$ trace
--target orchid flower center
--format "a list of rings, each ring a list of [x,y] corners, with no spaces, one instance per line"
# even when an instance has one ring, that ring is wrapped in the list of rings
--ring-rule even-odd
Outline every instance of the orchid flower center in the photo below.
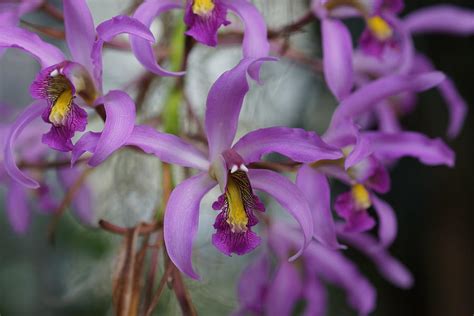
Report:
[[[368,191],[363,184],[356,184],[352,186],[351,193],[354,200],[356,204],[358,210],[364,210],[368,209],[371,205],[371,201],[369,192]]]
[[[56,126],[65,125],[66,120],[71,108],[71,105],[74,98],[73,91],[68,79],[64,75],[59,74],[55,76],[50,76],[48,81],[47,94],[49,99],[52,105],[51,111],[49,117],[50,122]]]
[[[215,5],[212,0],[194,0],[192,7],[192,9],[193,13],[198,15],[201,16],[205,16],[209,15],[212,11],[214,9]]]
[[[378,40],[383,41],[385,41],[392,37],[393,33],[393,31],[390,25],[381,17],[377,15],[367,19],[367,25],[370,30]]]
[[[227,217],[226,221],[230,226],[232,233],[238,233],[247,231],[248,227],[247,227],[249,220],[247,212],[252,210],[254,202],[254,197],[249,179],[248,178],[246,172],[239,170],[229,174],[225,194],[227,205]]]

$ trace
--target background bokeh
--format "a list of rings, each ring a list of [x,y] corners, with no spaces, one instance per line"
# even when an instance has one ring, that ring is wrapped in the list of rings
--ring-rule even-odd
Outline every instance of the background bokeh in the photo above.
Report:
[[[429,315],[436,316],[474,314],[474,213],[474,114],[470,111],[460,137],[449,143],[457,155],[456,166],[453,170],[445,167],[426,167],[411,159],[403,159],[392,171],[392,191],[385,196],[399,216],[399,237],[392,247],[392,253],[408,266],[415,276],[415,286],[409,290],[397,289],[382,279],[367,260],[356,253],[349,252],[378,289],[378,306],[373,315]],[[30,231],[24,236],[13,235],[0,206],[0,315],[110,315],[110,276],[120,238],[100,231],[82,227],[69,215],[64,216],[59,226],[55,246],[50,245],[46,237],[49,218],[38,213],[34,217]],[[316,127],[320,131],[324,130],[335,102],[325,91],[321,78],[291,62],[282,61],[280,66],[268,67],[264,73],[266,84],[260,91],[251,91],[243,118],[244,128],[275,123]],[[239,268],[249,259],[238,258],[231,261],[216,254],[203,240],[199,244],[206,255],[196,258],[208,280],[202,284],[190,283],[192,296],[202,315],[221,315],[229,312],[235,303],[232,297]],[[472,79],[474,72],[474,37],[454,37],[446,35],[426,35],[415,39],[416,47],[431,58],[436,67],[452,77],[469,106],[474,104],[474,88]],[[0,100],[19,106],[28,104],[27,88],[38,68],[36,64],[24,55],[11,51],[0,61]],[[420,96],[418,109],[401,121],[408,129],[422,131],[433,137],[443,137],[447,126],[447,110],[437,91],[429,91]],[[188,88],[198,104],[208,87],[223,69],[216,70],[216,64],[221,64],[222,52],[209,56],[207,49],[200,49],[190,60],[190,80]],[[304,7],[304,0],[288,4],[274,0],[261,0],[257,3],[273,25],[284,24],[282,19],[290,21],[300,15]],[[95,20],[100,21],[110,17],[127,7],[127,1],[90,0]],[[331,294],[331,315],[356,315],[346,305],[342,291],[332,289]],[[313,25],[304,36],[297,35],[296,43],[317,56],[318,28]],[[134,158],[117,157],[102,171],[119,173],[116,163],[123,169],[132,168]],[[432,0],[407,0],[405,13],[426,6],[445,2]],[[113,86],[122,83],[119,72],[125,69],[113,69],[108,75],[106,85]],[[178,310],[172,296],[167,297],[165,292],[166,315],[178,314]],[[25,19],[43,24],[54,23],[42,15],[32,14]],[[115,198],[102,187],[100,199],[104,209],[111,206],[104,201]],[[105,60],[110,69],[119,60],[127,57],[108,54]],[[473,0],[456,0],[449,3],[474,9]],[[271,113],[258,109],[257,104],[274,104]],[[159,166],[149,161],[140,164],[159,173]],[[136,71],[137,64],[127,58],[126,71]],[[152,96],[149,103],[158,102],[160,96]],[[222,282],[210,280],[214,272]],[[278,96],[277,91],[284,92],[285,99]],[[354,33],[358,32],[359,25],[354,24]],[[145,198],[153,199],[156,191]],[[202,107],[195,110],[202,114]],[[3,189],[0,204],[3,205]]]

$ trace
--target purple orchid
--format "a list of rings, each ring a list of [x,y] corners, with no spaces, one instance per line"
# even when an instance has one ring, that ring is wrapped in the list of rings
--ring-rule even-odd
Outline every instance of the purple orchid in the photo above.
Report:
[[[217,46],[217,31],[223,25],[227,25],[230,23],[227,19],[227,10],[233,11],[242,21],[244,25],[243,50],[243,58],[259,58],[269,56],[269,47],[266,24],[260,12],[247,0],[186,0],[184,6],[185,13],[184,20],[188,28],[187,35],[191,36],[199,42],[209,46]],[[183,75],[183,72],[171,72],[163,69],[156,61],[157,59],[153,50],[152,44],[145,40],[131,35],[131,42],[133,51],[137,58],[149,71],[162,76],[176,76]],[[182,1],[174,0],[147,0],[138,7],[133,16],[145,25],[150,26],[154,18],[165,12],[175,9],[183,8]],[[261,64],[257,63],[250,69],[250,74],[254,79],[258,77],[258,72]]]
[[[14,26],[19,23],[20,17],[36,9],[42,4],[42,0],[2,0],[0,3],[0,26]]]
[[[193,241],[197,230],[199,209],[200,202],[205,194],[218,184],[221,188],[222,194],[213,205],[214,210],[220,210],[214,225],[216,231],[211,241],[220,251],[229,256],[233,253],[243,255],[259,245],[261,239],[251,229],[259,221],[255,213],[264,211],[264,207],[255,194],[254,189],[270,194],[294,217],[301,227],[304,237],[304,243],[293,259],[300,255],[313,236],[313,226],[308,206],[301,193],[292,182],[275,172],[266,170],[247,169],[250,163],[259,161],[263,155],[273,152],[281,154],[299,162],[309,162],[342,158],[342,152],[324,143],[316,134],[299,129],[276,127],[260,129],[246,134],[232,146],[237,129],[238,119],[245,95],[248,91],[247,73],[253,64],[273,59],[243,59],[236,67],[220,76],[210,90],[207,101],[205,124],[209,147],[208,159],[199,149],[175,136],[161,133],[145,126],[137,126],[126,143],[140,148],[144,151],[155,155],[163,161],[200,170],[200,173],[184,181],[173,190],[168,202],[164,219],[164,238],[170,258],[180,270],[194,278],[199,278],[192,266],[191,258]],[[77,144],[73,151],[73,161],[86,151],[94,152],[100,135],[96,133],[88,133]]]
[[[330,191],[326,176],[331,176],[351,186],[351,190],[342,194],[336,198],[334,209],[346,221],[345,230],[349,232],[362,232],[372,228],[377,224],[367,211],[373,205],[379,218],[379,238],[382,246],[388,246],[396,236],[396,218],[390,206],[376,196],[374,192],[385,193],[390,189],[390,179],[385,165],[406,156],[418,158],[423,163],[429,165],[443,165],[454,166],[454,153],[439,139],[430,139],[420,133],[408,132],[389,133],[374,131],[361,132],[352,122],[365,113],[381,100],[393,95],[409,91],[421,91],[437,85],[445,79],[442,74],[434,72],[416,76],[395,76],[379,79],[361,88],[345,99],[336,110],[330,125],[323,138],[328,144],[340,148],[345,158],[338,161],[319,162],[301,167],[297,176],[297,183],[315,213],[314,218],[315,230],[324,231],[326,240],[332,241],[327,246],[334,248],[340,247],[335,237],[336,233],[330,209]]]
[[[242,272],[238,286],[238,293],[239,307],[233,315],[246,315],[250,312],[254,315],[291,315],[298,302],[305,302],[302,315],[321,316],[326,314],[327,306],[327,295],[324,283],[330,283],[342,288],[346,291],[348,304],[362,315],[368,315],[375,307],[376,291],[366,278],[362,275],[353,263],[338,251],[332,250],[320,245],[315,241],[311,243],[297,262],[289,263],[286,259],[288,252],[296,245],[300,237],[298,231],[286,223],[277,222],[272,224],[269,234],[269,250],[264,252]],[[378,243],[368,234],[350,234],[337,232],[344,241],[358,249],[374,262],[382,275],[395,285],[404,288],[410,287],[413,282],[410,272],[384,249],[373,247]],[[276,269],[272,265],[272,254],[276,255],[277,259]]]
[[[119,34],[124,33],[133,34],[151,42],[155,39],[148,29],[137,20],[124,16],[115,17],[100,24],[95,31],[91,14],[84,0],[76,1],[64,0],[64,9],[66,37],[72,60],[68,61],[61,51],[55,47],[42,41],[36,34],[16,27],[0,27],[0,47],[12,47],[24,50],[40,62],[42,69],[31,86],[30,93],[36,100],[20,115],[12,126],[5,145],[5,166],[8,173],[17,181],[30,188],[37,188],[39,183],[22,173],[15,164],[13,153],[15,141],[23,128],[40,115],[51,127],[50,131],[43,135],[42,141],[55,150],[66,152],[73,150],[71,138],[78,132],[84,131],[87,123],[87,113],[81,106],[87,105],[93,107],[103,104],[107,115],[104,130],[102,134],[104,146],[88,163],[92,165],[97,165],[123,144],[124,140],[129,136],[134,126],[135,114],[134,104],[130,97],[122,91],[111,91],[102,97],[102,68],[101,53],[103,44]]]

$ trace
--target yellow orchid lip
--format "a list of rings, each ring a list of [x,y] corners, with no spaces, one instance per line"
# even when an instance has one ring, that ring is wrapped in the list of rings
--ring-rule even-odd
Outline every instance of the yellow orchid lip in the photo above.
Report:
[[[374,35],[377,39],[381,41],[385,41],[389,39],[393,36],[393,31],[390,25],[381,17],[377,15],[378,16],[374,16],[367,19],[367,25],[369,29]]]
[[[364,210],[369,208],[370,207],[372,203],[371,202],[370,195],[369,193],[363,184],[358,184],[352,185],[351,193],[353,198],[356,203],[358,209]]]
[[[209,15],[212,11],[214,9],[215,5],[212,0],[194,0],[192,7],[192,9],[193,13],[198,15],[201,16],[205,16]]]
[[[49,115],[49,120],[53,125],[58,126],[65,125],[68,116],[70,111],[72,102],[74,98],[73,90],[68,80],[63,74],[58,74],[50,77],[48,85],[48,93],[52,106],[51,111]]]
[[[242,171],[237,171],[230,174],[228,178],[226,190],[225,194],[226,196],[228,207],[228,216],[226,222],[230,225],[232,233],[238,233],[247,231],[248,227],[247,227],[249,219],[245,207],[245,202],[248,198],[248,195],[251,194],[251,188],[246,173]]]

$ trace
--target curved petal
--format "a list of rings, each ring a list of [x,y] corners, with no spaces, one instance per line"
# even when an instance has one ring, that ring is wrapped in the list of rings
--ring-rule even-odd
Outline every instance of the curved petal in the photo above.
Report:
[[[124,92],[117,90],[112,90],[106,95],[95,102],[99,104],[103,102],[106,113],[106,118],[105,125],[94,152],[88,163],[91,166],[96,166],[102,162],[116,150],[123,146],[132,132],[135,124],[135,106],[133,100]]]
[[[341,103],[334,112],[330,126],[328,130],[332,131],[338,128],[340,123],[349,118],[355,118],[362,114],[372,110],[380,101],[388,97],[404,92],[418,92],[426,90],[438,85],[446,78],[441,72],[430,72],[418,75],[393,75],[384,77],[370,83],[354,92]]]
[[[395,285],[401,288],[410,288],[414,282],[413,277],[409,270],[399,261],[391,256],[389,252],[384,248],[380,247],[376,239],[366,233],[360,233],[354,234],[345,232],[338,227],[338,236],[346,242],[360,251],[370,258],[374,262],[382,276]]]
[[[249,85],[247,81],[247,72],[250,66],[256,62],[260,61],[275,60],[271,58],[263,58],[259,59],[247,58],[241,60],[237,66],[221,75],[213,85],[210,90],[208,96],[205,117],[205,125],[207,137],[209,145],[209,160],[212,161],[221,153],[225,150],[230,148],[234,139],[237,129],[238,121],[244,98],[249,89]]]
[[[303,252],[311,241],[314,232],[313,229],[313,220],[309,206],[302,192],[290,181],[286,178],[274,172],[266,170],[259,170],[251,169],[248,174],[252,187],[265,192],[274,197],[277,202],[297,221],[300,226],[304,239],[303,243],[299,251],[289,259],[292,261],[297,259]]]
[[[290,316],[299,298],[301,298],[303,285],[302,284],[301,278],[295,266],[287,262],[283,261],[280,264],[275,276],[268,289],[265,307],[265,315],[273,315]]]
[[[338,100],[342,100],[349,95],[353,85],[353,72],[352,57],[353,53],[352,44],[352,40],[348,29],[341,21],[333,19],[323,19],[321,24],[322,36],[323,60],[324,74],[327,85],[333,94]]]
[[[201,173],[184,181],[173,190],[167,204],[164,219],[164,239],[169,256],[178,269],[192,278],[199,279],[192,266],[192,247],[198,227],[200,202],[204,195],[216,185],[216,182],[209,177],[206,173]]]
[[[98,39],[94,43],[91,54],[91,56],[94,68],[94,76],[97,83],[101,86],[102,80],[102,50],[104,42],[110,42],[115,37],[120,34],[127,33],[143,39],[152,43],[155,41],[153,35],[147,27],[139,21],[133,18],[126,16],[117,16],[100,24],[97,28]]]
[[[25,51],[30,54],[40,63],[42,68],[44,68],[61,62],[65,60],[63,53],[56,47],[41,40],[39,36],[34,33],[15,27],[0,27],[0,47],[6,47],[17,48]]]
[[[346,248],[337,241],[334,221],[331,213],[330,202],[330,187],[326,176],[307,165],[303,165],[298,171],[296,180],[296,184],[302,192],[307,200],[313,216],[314,236],[317,240],[327,247],[335,249]]]
[[[233,147],[245,161],[247,163],[259,161],[263,155],[274,152],[286,156],[295,161],[307,163],[325,159],[331,160],[340,158],[343,156],[341,152],[338,148],[329,145],[322,141],[320,137],[315,133],[296,128],[278,127],[273,127],[255,130],[242,137]]]
[[[246,0],[223,0],[223,2],[228,8],[236,13],[242,21],[244,25],[243,50],[243,58],[259,58],[269,56],[270,46],[267,36],[267,30],[266,23],[263,17],[256,7],[253,4]],[[250,66],[248,71],[250,76],[259,83],[259,72],[262,62],[262,60]]]
[[[8,219],[14,231],[19,234],[23,234],[27,231],[30,221],[31,214],[28,205],[28,198],[26,188],[21,184],[15,181],[11,181],[8,186],[8,189],[6,199],[6,208]]]
[[[85,152],[89,152],[93,153],[94,152],[101,135],[101,133],[95,132],[88,132],[84,134],[83,134],[79,140],[75,144],[71,153],[71,166],[73,166],[77,161]]]
[[[404,25],[407,30],[412,33],[429,33],[433,32],[440,33],[447,33],[455,35],[470,35],[474,33],[474,11],[469,9],[465,9],[451,5],[438,5],[436,6],[432,6],[415,11],[406,16],[403,22]]]
[[[64,24],[66,36],[66,40],[73,60],[83,65],[89,72],[91,75],[93,72],[91,54],[94,41],[96,37],[93,19],[90,11],[85,0],[63,0]]]
[[[419,159],[423,163],[427,165],[441,165],[443,164],[451,167],[454,165],[455,155],[453,151],[439,138],[431,139],[420,133],[412,132],[402,132],[394,134],[390,133],[374,132],[364,132],[365,135],[368,139],[373,149],[373,152],[378,158],[391,160],[409,156]]]
[[[47,107],[46,101],[35,101],[22,112],[11,126],[9,133],[6,139],[4,151],[4,161],[5,169],[10,176],[16,181],[25,186],[34,189],[39,187],[39,183],[37,181],[23,173],[16,164],[14,156],[14,143],[25,127],[35,119],[41,116],[41,115]]]
[[[312,242],[305,254],[305,256],[313,265],[315,269],[322,278],[332,283],[345,289],[347,296],[348,303],[362,315],[368,315],[375,308],[376,296],[376,292],[374,288],[351,261],[342,255],[340,251],[331,250]]]
[[[160,76],[179,76],[184,75],[184,72],[173,72],[165,70],[157,63],[157,59],[154,52],[152,43],[139,37],[132,35],[130,39],[132,50],[139,62],[148,70]],[[133,16],[133,17],[141,22],[149,28],[154,18],[163,13],[173,9],[182,8],[181,0],[149,0],[144,2],[138,7]]]
[[[378,227],[378,234],[380,241],[380,245],[383,247],[387,247],[391,245],[395,239],[397,234],[397,220],[395,212],[389,204],[372,194],[371,199],[379,220]]]
[[[147,126],[135,126],[132,133],[125,143],[129,145],[137,146],[145,152],[156,156],[161,160],[165,162],[198,169],[205,171],[209,170],[209,163],[204,154],[193,146],[175,135],[158,132],[154,128]]]

